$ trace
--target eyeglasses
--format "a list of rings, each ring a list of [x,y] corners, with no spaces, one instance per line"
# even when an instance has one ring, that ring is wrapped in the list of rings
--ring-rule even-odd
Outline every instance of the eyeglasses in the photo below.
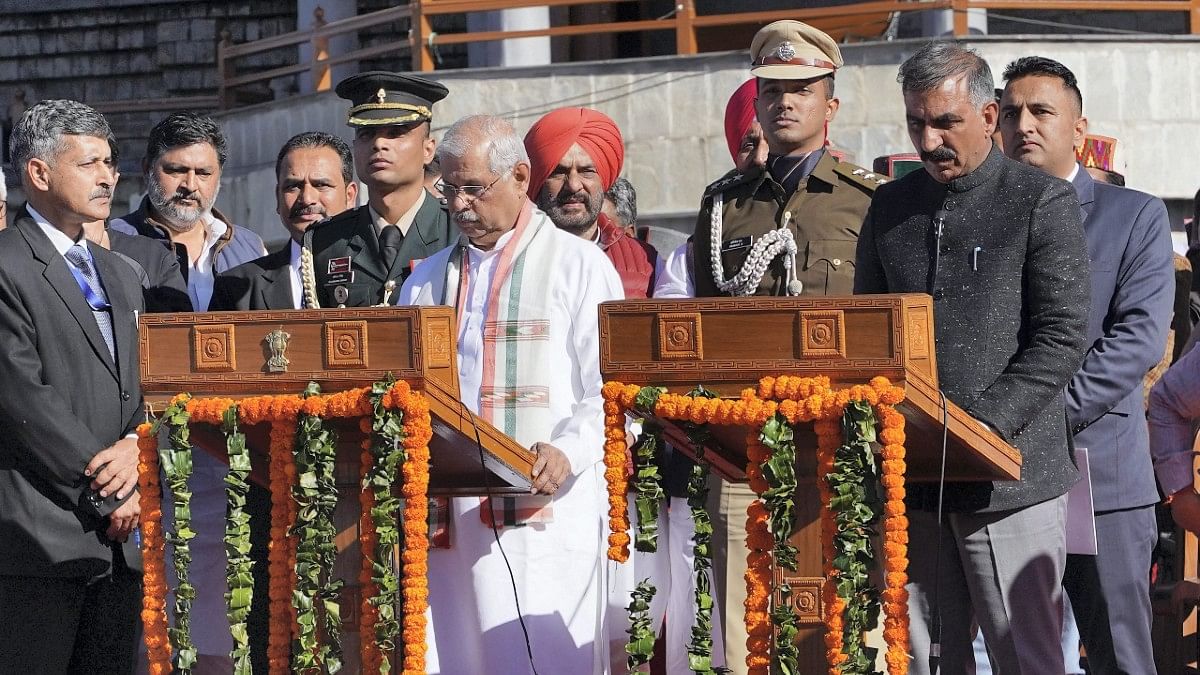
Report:
[[[469,204],[480,198],[498,182],[503,178],[507,176],[509,172],[505,171],[498,176],[492,182],[485,186],[475,185],[469,185],[457,186],[440,179],[435,183],[435,187],[445,196],[448,201],[452,201],[461,194],[467,202]]]

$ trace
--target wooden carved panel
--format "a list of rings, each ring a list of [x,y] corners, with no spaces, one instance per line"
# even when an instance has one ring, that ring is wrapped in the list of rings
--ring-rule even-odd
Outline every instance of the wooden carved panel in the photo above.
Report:
[[[930,347],[928,339],[928,316],[923,307],[910,311],[907,317],[907,340],[908,353],[911,358],[928,358],[930,354]]]
[[[325,359],[327,368],[366,368],[368,361],[367,321],[331,321],[325,324]]]
[[[452,325],[450,316],[443,317],[426,317],[425,322],[428,327],[427,363],[430,368],[447,368],[451,366],[452,351]]]
[[[235,334],[234,324],[216,324],[218,325],[196,326],[192,328],[193,344],[193,360],[196,371],[207,372],[231,372],[236,370]]]
[[[659,359],[703,359],[703,348],[701,330],[701,316],[699,312],[684,312],[682,313],[659,313],[658,318],[658,341]]]
[[[800,357],[805,359],[822,358],[847,358],[846,349],[844,313],[840,310],[805,311],[800,310]]]
[[[782,575],[782,581],[789,584],[792,592],[790,599],[791,608],[800,625],[824,624],[824,609],[822,599],[822,589],[824,582],[823,577],[809,577],[786,575]],[[776,593],[776,603],[781,600],[780,594]]]

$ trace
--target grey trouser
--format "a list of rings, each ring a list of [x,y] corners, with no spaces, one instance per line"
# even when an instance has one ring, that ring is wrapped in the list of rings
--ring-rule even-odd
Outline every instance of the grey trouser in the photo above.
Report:
[[[976,669],[972,648],[972,628],[977,622],[986,639],[996,675],[1059,675],[1065,670],[1060,642],[1062,623],[1062,581],[1065,565],[1065,495],[1033,506],[1010,511],[978,514],[946,513],[939,531],[934,512],[910,511],[909,586],[910,631],[913,675],[930,674],[931,621],[935,601],[941,612],[941,656],[938,672],[942,675],[973,675]],[[940,569],[936,560],[940,538]]]

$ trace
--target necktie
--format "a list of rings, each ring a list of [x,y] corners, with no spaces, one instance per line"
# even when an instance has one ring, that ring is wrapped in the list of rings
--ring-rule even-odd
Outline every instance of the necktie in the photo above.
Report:
[[[403,236],[398,226],[387,226],[382,229],[380,236],[381,252],[385,269],[390,272],[397,260]]]
[[[111,358],[115,359],[115,348],[110,311],[111,307],[88,252],[79,244],[75,244],[64,254],[92,312],[98,327],[107,346]]]

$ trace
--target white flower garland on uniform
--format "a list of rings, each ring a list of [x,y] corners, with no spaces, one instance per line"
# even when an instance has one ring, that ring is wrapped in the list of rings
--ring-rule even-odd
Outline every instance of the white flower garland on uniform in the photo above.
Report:
[[[787,291],[789,295],[799,296],[803,285],[796,277],[795,267],[798,248],[793,234],[787,227],[791,214],[785,211],[782,220],[781,227],[764,234],[754,242],[738,273],[731,279],[725,279],[721,251],[723,224],[723,195],[719,192],[714,195],[710,213],[711,239],[710,255],[713,277],[719,290],[734,296],[749,296],[755,293],[771,261],[780,255],[786,253],[783,262],[787,277]]]
[[[320,308],[319,302],[317,298],[315,277],[314,270],[315,264],[312,252],[308,247],[301,247],[301,274],[302,288],[305,300],[306,308],[311,309]]]

